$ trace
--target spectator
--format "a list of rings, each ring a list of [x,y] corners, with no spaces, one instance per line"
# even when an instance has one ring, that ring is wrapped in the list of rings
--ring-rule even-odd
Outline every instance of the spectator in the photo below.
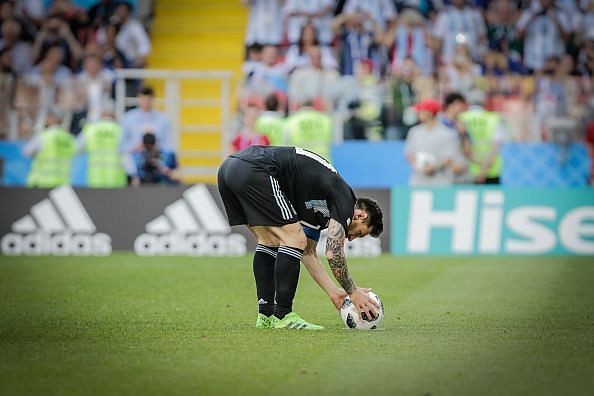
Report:
[[[28,42],[32,42],[37,32],[36,28],[29,18],[23,16],[21,11],[17,9],[24,2],[18,2],[18,4],[16,0],[4,0],[0,2],[0,24],[4,22],[8,18],[14,19],[19,23],[21,35],[21,40]]]
[[[81,43],[86,43],[89,38],[89,30],[87,29],[89,22],[87,11],[83,8],[78,7],[70,0],[53,0],[48,11],[50,15],[57,16],[63,19],[68,24],[71,31],[75,38]]]
[[[386,131],[386,137],[389,139],[405,139],[411,126],[417,122],[416,114],[411,106],[417,102],[417,93],[414,85],[418,72],[414,59],[407,57],[399,67],[394,69],[394,76],[390,85],[392,102],[390,106],[384,109],[384,127]]]
[[[40,31],[37,35],[33,44],[32,51],[32,57],[36,63],[45,57],[47,51],[51,48],[57,46],[61,47],[63,51],[63,59],[62,63],[67,67],[72,68],[77,65],[82,53],[81,47],[76,39],[73,35],[68,24],[62,18],[55,16],[50,16],[43,24]]]
[[[343,126],[343,136],[344,140],[367,140],[367,130],[368,124],[361,116],[359,110],[362,104],[358,101],[353,101],[348,104],[348,108],[349,112],[347,118]]]
[[[471,160],[472,152],[472,145],[466,127],[459,119],[460,114],[466,110],[467,106],[466,98],[461,94],[457,92],[451,92],[444,99],[442,108],[442,112],[439,116],[440,121],[453,132],[457,139],[459,145],[460,157],[460,164],[453,164],[454,176],[454,183],[460,184],[472,182],[468,169],[468,165]]]
[[[396,17],[396,10],[392,1],[390,0],[346,0],[343,12],[347,17],[357,19],[362,19],[366,21],[372,21],[373,23],[366,22],[364,25],[365,29],[370,32],[375,30],[374,23],[382,31],[392,24]]]
[[[115,78],[114,72],[103,67],[101,59],[95,55],[88,55],[84,60],[83,65],[83,69],[76,78],[75,85],[75,102],[76,110],[71,129],[72,133],[77,134],[81,130],[83,122],[87,122],[92,123],[98,121],[103,113],[103,106],[111,97],[112,85]]]
[[[243,75],[246,81],[250,80],[261,64],[262,60],[262,46],[256,43],[251,45],[247,47],[247,58],[244,62],[242,68]]]
[[[456,46],[460,44],[466,44],[471,51],[472,59],[478,59],[482,52],[483,47],[486,42],[486,27],[481,13],[467,4],[466,0],[452,0],[450,5],[441,10],[438,14],[433,31],[434,46],[440,49],[442,62],[447,65],[451,62],[455,54]]]
[[[580,28],[576,32],[576,39],[578,47],[578,51],[579,53],[579,48],[586,44],[590,41],[594,40],[594,3],[590,0],[581,0],[580,4],[580,8],[583,12],[581,19]]]
[[[361,103],[361,108],[359,112],[362,118],[367,122],[369,126],[374,125],[378,125],[384,96],[380,82],[376,75],[373,74],[373,63],[369,60],[365,60],[357,65],[356,76],[358,91],[358,98]]]
[[[84,127],[78,141],[79,151],[86,151],[88,154],[87,177],[87,186],[93,188],[115,188],[124,187],[127,183],[122,156],[119,149],[122,135],[122,131],[121,127],[114,119],[113,109],[107,104],[102,107],[101,119],[92,122],[88,122]]]
[[[125,2],[119,2],[112,17],[109,22],[120,25],[120,29],[115,39],[115,43],[117,47],[125,56],[131,67],[144,67],[146,64],[146,59],[151,52],[151,43],[147,33],[140,21],[132,16],[132,4]],[[106,42],[106,33],[105,28],[101,28],[97,33],[97,39],[101,45]]]
[[[340,76],[336,70],[332,69],[324,69],[322,63],[322,53],[320,47],[314,46],[309,48],[308,52],[311,65],[298,68],[290,75],[288,93],[289,103],[302,103],[306,101],[322,100],[324,109],[330,112],[333,108],[333,96],[332,92],[333,88]]]
[[[303,26],[309,23],[313,24],[317,30],[317,34],[322,44],[327,45],[331,43],[332,39],[331,22],[334,9],[334,1],[330,0],[286,0],[283,12],[287,28],[287,38],[290,44],[295,44],[298,42]]]
[[[553,57],[547,60],[543,67],[542,74],[536,79],[536,90],[534,99],[535,105],[535,116],[538,124],[537,129],[543,139],[548,140],[552,138],[548,125],[549,118],[561,118],[567,116],[568,104],[567,93],[563,84],[556,77],[557,70],[559,66],[559,58]]]
[[[555,79],[562,85],[566,95],[566,115],[576,120],[581,119],[584,115],[585,110],[581,104],[580,99],[582,95],[582,92],[577,80],[574,78],[575,70],[573,56],[566,54],[561,57],[560,61],[555,73]]]
[[[47,48],[45,55],[39,63],[31,69],[30,75],[35,77],[51,72],[56,83],[62,85],[69,83],[72,76],[72,73],[68,67],[64,66],[64,52],[63,47],[57,44],[55,44]]]
[[[505,132],[502,126],[499,113],[487,111],[483,108],[484,101],[484,97],[476,96],[471,99],[471,106],[459,116],[460,120],[464,123],[472,142],[470,157],[472,162],[470,163],[469,172],[476,184],[499,184],[502,166],[499,152],[501,144],[504,140]]]
[[[518,17],[518,5],[511,0],[497,0],[492,1],[486,14],[488,47],[492,49],[503,52],[507,56],[519,56],[521,52],[521,43],[516,37],[515,28]]]
[[[167,115],[153,108],[154,92],[151,87],[146,86],[142,88],[137,96],[139,106],[126,112],[121,122],[123,130],[122,133],[122,151],[127,154],[144,150],[143,140],[143,136],[148,133],[154,134],[159,145],[159,148],[165,151],[172,151],[171,136],[172,133],[170,121]]]
[[[265,45],[262,50],[261,62],[256,65],[252,78],[247,81],[248,93],[255,94],[262,96],[266,96],[275,91],[287,92],[287,67],[283,64],[279,62],[279,49],[271,45]]]
[[[31,49],[30,44],[22,40],[21,35],[21,26],[15,18],[11,17],[4,19],[1,29],[2,37],[0,40],[0,50],[5,48],[10,50],[12,69],[16,74],[24,74],[28,72],[32,66]]]
[[[280,103],[276,94],[272,94],[267,97],[265,103],[266,112],[265,111],[259,115],[255,123],[254,128],[256,132],[265,136],[268,138],[270,145],[279,146],[285,145],[287,140],[285,133],[285,121],[280,111]]]
[[[321,61],[323,68],[328,69],[330,68],[337,69],[338,65],[336,60],[330,48],[325,45],[320,45],[319,41],[317,37],[315,28],[313,24],[306,24],[303,27],[297,44],[291,46],[288,50],[285,57],[285,63],[288,70],[292,70],[296,68],[310,65],[311,61],[308,54],[309,48],[316,46],[320,47],[321,54],[322,58]]]
[[[357,67],[364,60],[371,59],[374,64],[378,66],[377,74],[379,75],[379,70],[381,63],[381,58],[378,46],[382,39],[383,35],[377,24],[369,17],[365,14],[357,13],[352,16],[348,16],[344,14],[337,16],[333,22],[333,28],[339,40],[340,48],[340,74],[345,75],[354,75]],[[372,25],[375,29],[365,29],[363,25]]]
[[[420,124],[411,128],[407,137],[405,148],[405,157],[413,169],[413,173],[410,184],[414,186],[445,186],[452,185],[454,180],[453,167],[461,163],[459,153],[457,137],[444,125],[436,117],[441,107],[440,103],[432,99],[426,99],[417,104],[415,108],[418,113]]]
[[[580,75],[588,77],[594,77],[594,37],[585,43],[585,45],[581,48],[580,53],[578,58],[578,62],[577,69]]]
[[[241,130],[231,142],[231,146],[232,152],[236,152],[254,145],[269,145],[270,141],[266,135],[258,133],[254,127],[260,113],[260,109],[254,104],[249,103],[244,110],[243,125]]]
[[[263,45],[267,44],[274,45],[280,45],[283,37],[283,29],[281,9],[282,0],[242,0],[242,2],[249,7],[248,27],[245,39],[245,45],[250,46],[256,44]]]
[[[396,22],[392,24],[386,35],[383,43],[389,49],[393,47],[392,53],[392,69],[399,68],[407,58],[412,58],[423,75],[432,75],[434,70],[434,64],[433,53],[427,44],[427,39],[426,22],[423,18],[420,13],[410,9],[405,9]]]
[[[397,11],[400,12],[403,10],[410,9],[417,11],[419,13],[426,19],[434,20],[436,16],[438,11],[443,7],[443,0],[396,0],[394,1]]]
[[[552,57],[558,57],[565,53],[565,43],[569,36],[570,28],[570,23],[567,14],[559,7],[555,5],[555,0],[540,0],[534,2],[534,6],[524,11],[521,15],[516,27],[518,38],[524,38],[524,64],[531,72],[540,71],[545,64],[546,60]]]
[[[6,132],[10,130],[11,114],[15,107],[15,103],[17,82],[17,75],[12,68],[12,58],[10,48],[0,49],[0,91],[2,94],[0,97],[0,136],[5,137]]]
[[[129,67],[129,62],[122,51],[118,49],[116,42],[121,26],[116,23],[110,23],[104,26],[105,40],[102,44],[98,45],[103,63],[105,67],[112,69]]]
[[[63,50],[61,46],[57,45],[48,48],[45,58],[37,65],[33,67],[31,71],[26,77],[27,86],[31,92],[32,103],[26,103],[31,107],[37,107],[34,124],[34,129],[40,129],[45,125],[47,114],[52,111],[57,111],[63,113],[71,108],[72,103],[71,96],[72,73],[69,68],[63,65]]]
[[[31,167],[28,177],[27,183],[28,187],[51,188],[61,185],[70,184],[71,168],[71,163],[76,153],[76,143],[74,138],[65,130],[59,125],[60,119],[55,113],[48,114],[46,127],[37,135],[28,142],[24,149],[24,154],[28,157],[33,157],[33,161]]]
[[[15,4],[15,11],[17,15],[20,15],[24,18],[31,21],[36,26],[41,26],[44,20],[48,15],[48,10],[46,6],[46,2],[42,0],[24,0],[20,1],[7,1]]]
[[[481,66],[473,62],[470,53],[470,49],[465,45],[457,45],[452,62],[441,70],[441,82],[444,86],[446,92],[456,91],[461,92],[465,92],[468,94],[477,90],[476,83],[481,75]]]
[[[114,0],[99,0],[94,5],[89,8],[88,13],[89,20],[91,29],[96,30],[101,26],[105,26],[109,24],[109,18],[113,15],[118,4],[118,1]]]
[[[287,128],[289,139],[289,145],[301,147],[311,151],[330,161],[330,148],[333,138],[333,131],[332,120],[330,116],[314,109],[310,100],[303,103],[298,111],[287,118]]]
[[[132,185],[137,186],[141,184],[163,184],[172,185],[181,183],[181,179],[178,173],[178,165],[175,153],[171,151],[162,149],[158,144],[158,140],[154,134],[149,132],[143,135],[142,140],[142,145],[139,151],[134,153],[134,158],[135,168],[130,176]]]

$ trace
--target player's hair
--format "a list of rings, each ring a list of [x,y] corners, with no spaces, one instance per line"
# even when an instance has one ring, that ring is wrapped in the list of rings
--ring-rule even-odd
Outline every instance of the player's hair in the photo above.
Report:
[[[371,231],[370,235],[377,238],[383,231],[383,216],[382,211],[378,203],[374,200],[370,198],[361,197],[357,199],[356,204],[356,208],[363,210],[368,214],[366,224],[371,227]]]
[[[443,108],[446,109],[452,104],[458,101],[460,101],[464,103],[466,103],[466,98],[461,93],[457,92],[450,92],[445,98],[443,104]]]

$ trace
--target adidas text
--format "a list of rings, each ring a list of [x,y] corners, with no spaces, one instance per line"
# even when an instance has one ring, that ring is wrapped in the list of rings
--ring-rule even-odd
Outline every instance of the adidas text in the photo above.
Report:
[[[141,256],[168,255],[211,256],[240,256],[246,254],[246,240],[244,236],[240,234],[221,235],[191,234],[185,236],[181,234],[153,235],[144,233],[136,238],[134,245],[135,253]]]
[[[112,251],[111,240],[110,236],[104,233],[88,234],[78,234],[64,233],[50,234],[42,232],[22,235],[13,233],[6,234],[2,237],[1,244],[2,253],[6,255],[26,255],[30,256],[41,255],[49,255],[64,256],[68,255],[83,256],[91,255],[96,256],[103,256],[110,255]]]

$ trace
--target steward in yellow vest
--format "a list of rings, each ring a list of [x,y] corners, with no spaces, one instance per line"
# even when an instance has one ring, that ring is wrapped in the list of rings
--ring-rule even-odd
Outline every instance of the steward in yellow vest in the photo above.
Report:
[[[58,120],[55,116],[51,115],[47,117],[49,126],[41,132],[41,134],[33,138],[27,145],[24,150],[26,155],[33,156],[33,159],[27,182],[28,187],[50,188],[71,183],[71,166],[72,160],[76,153],[76,142],[73,136],[57,124]]]
[[[287,145],[300,147],[316,153],[331,162],[330,151],[333,135],[333,131],[332,120],[330,116],[324,113],[317,111],[306,105],[297,112],[288,117],[286,121],[289,141]]]
[[[468,110],[460,114],[459,118],[465,124],[472,143],[472,160],[469,171],[478,183],[494,184],[498,184],[501,173],[501,158],[499,154],[499,146],[502,139],[500,127],[500,117],[498,113],[487,111],[479,106],[471,106]]]
[[[92,188],[117,188],[126,186],[127,182],[126,174],[123,165],[122,156],[119,149],[122,135],[122,129],[120,125],[108,117],[102,119],[93,123],[86,124],[82,131],[85,150],[88,154],[87,185]]]
[[[266,111],[259,115],[254,125],[255,131],[266,136],[271,144],[269,145],[278,146],[286,145],[287,141],[285,134],[286,130],[285,121],[283,117],[279,112],[279,102],[277,96],[273,94],[267,98],[265,103]]]

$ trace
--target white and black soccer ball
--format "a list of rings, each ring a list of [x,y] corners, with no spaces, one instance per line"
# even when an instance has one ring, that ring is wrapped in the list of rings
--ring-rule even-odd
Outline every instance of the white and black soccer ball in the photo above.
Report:
[[[375,329],[378,327],[384,316],[384,307],[382,302],[376,294],[368,291],[369,297],[377,301],[380,306],[379,311],[375,317],[368,319],[366,314],[362,312],[362,319],[359,319],[359,316],[355,306],[349,297],[345,299],[341,308],[340,313],[341,318],[347,327],[349,328],[361,330],[370,330]]]

